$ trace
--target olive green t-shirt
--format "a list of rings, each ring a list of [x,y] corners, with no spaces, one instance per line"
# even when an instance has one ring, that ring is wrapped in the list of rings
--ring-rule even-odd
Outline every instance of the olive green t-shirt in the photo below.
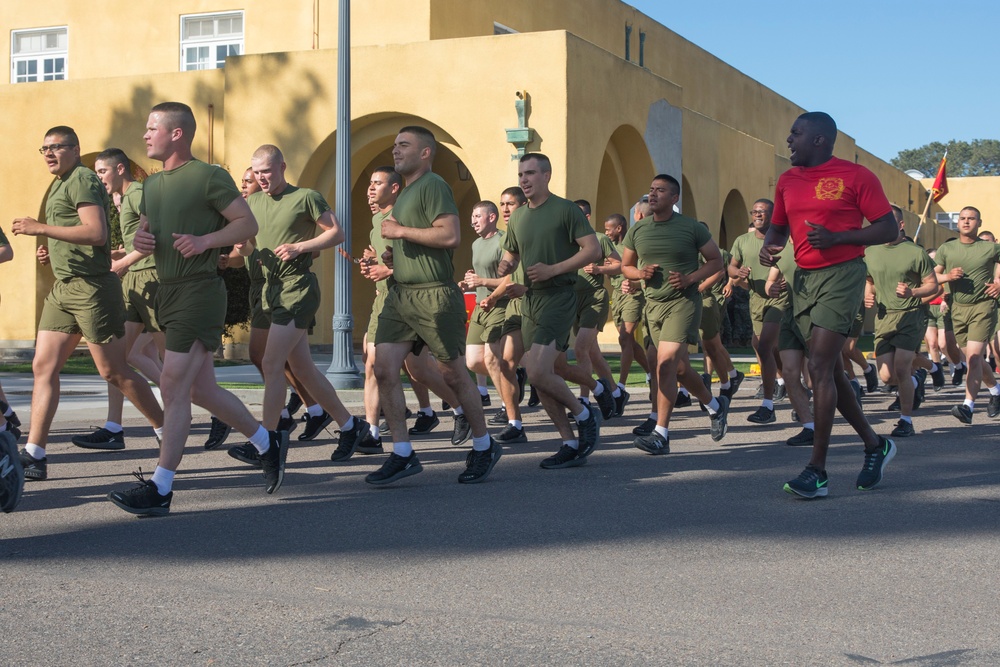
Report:
[[[444,215],[459,215],[450,186],[439,176],[432,172],[427,172],[402,189],[392,210],[392,215],[400,225],[412,228],[430,228],[435,220]],[[442,285],[454,283],[453,249],[435,248],[395,238],[392,242],[394,280],[401,284],[438,284]]]
[[[105,188],[94,172],[80,164],[62,176],[55,178],[50,187],[45,205],[45,221],[49,226],[72,227],[81,225],[78,208],[85,205],[97,205],[105,211],[105,227],[107,228],[108,195]],[[83,245],[52,239],[48,241],[51,267],[56,278],[62,280],[76,277],[101,275],[110,272],[111,263],[110,248],[110,233],[104,245]]]
[[[969,304],[993,300],[985,292],[986,283],[993,281],[995,264],[1000,260],[1000,245],[978,239],[970,244],[962,243],[961,238],[952,242],[941,244],[936,252],[935,261],[938,266],[942,266],[945,273],[956,267],[961,267],[964,272],[963,278],[945,283],[956,303]]]
[[[589,274],[581,268],[578,271],[576,286],[577,291],[596,291],[604,288],[604,275]],[[617,252],[613,244],[604,233],[597,234],[602,253],[601,258],[595,263],[603,264],[604,260],[610,257]]]
[[[503,256],[503,240],[505,233],[501,229],[488,238],[478,237],[472,244],[472,263],[474,272],[481,278],[495,279],[499,277],[497,273],[498,266]],[[476,288],[477,301],[481,301],[489,296],[494,290],[483,285]]]
[[[391,209],[388,211],[375,213],[372,219],[372,229],[370,233],[370,245],[374,248],[378,265],[385,265],[382,255],[386,248],[392,245],[382,237],[381,230],[382,223],[391,213]],[[394,280],[393,276],[375,283],[376,289],[380,293],[388,289]]]
[[[755,232],[748,232],[736,238],[733,244],[732,251],[732,258],[737,260],[741,266],[750,267],[749,281],[752,295],[766,300],[768,306],[785,307],[786,297],[769,298],[766,293],[765,286],[770,267],[763,266],[760,262],[759,254],[763,246],[764,238],[758,238]]]
[[[678,298],[698,298],[698,284],[689,285],[684,291],[677,290],[668,281],[669,272],[675,271],[688,275],[699,268],[700,248],[711,240],[711,233],[705,225],[693,219],[674,213],[667,221],[654,221],[652,217],[643,218],[625,233],[624,246],[637,254],[637,268],[641,269],[652,264],[660,265],[652,277],[644,281],[644,293],[647,298],[659,301],[668,301]]]
[[[151,174],[144,182],[140,212],[146,216],[156,243],[153,255],[160,282],[167,283],[204,274],[216,275],[220,249],[215,248],[190,258],[184,258],[174,247],[174,233],[202,236],[218,231],[227,223],[221,213],[241,195],[232,178],[225,170],[193,158],[179,167]]]
[[[788,287],[784,293],[789,300],[789,304],[791,304],[791,287],[794,281],[795,273],[798,269],[797,265],[794,258],[794,247],[790,241],[780,253],[776,266],[779,270]]]
[[[596,233],[579,207],[571,201],[551,194],[539,207],[521,206],[512,213],[504,243],[504,249],[519,256],[520,262],[525,268],[539,263],[553,265],[571,258],[580,250],[576,239]],[[540,290],[571,287],[575,286],[577,274],[573,272],[559,275],[544,281],[534,282],[524,273],[524,284],[531,289]]]
[[[272,195],[257,191],[246,200],[256,219],[259,227],[256,239],[265,278],[283,279],[292,276],[308,273],[312,263],[312,253],[303,253],[289,261],[283,261],[275,255],[274,250],[284,244],[297,243],[315,238],[318,228],[316,222],[330,207],[322,195],[311,189],[297,187],[289,184],[280,194]]]
[[[709,299],[713,300],[721,306],[725,306],[725,297],[723,294],[723,290],[728,281],[728,272],[724,271],[723,277],[714,283],[708,293],[702,293],[703,303],[708,303]],[[723,267],[728,267],[731,259],[730,253],[726,250],[720,248],[721,259],[723,263]],[[704,258],[699,255],[699,267],[705,263]]]
[[[133,242],[140,223],[140,208],[142,196],[143,184],[133,180],[122,197],[119,217],[124,247],[127,253],[133,252],[134,248]],[[129,271],[137,271],[155,268],[155,261],[152,255],[142,258],[130,267]]]
[[[896,288],[900,281],[913,288],[919,288],[924,278],[934,272],[932,260],[923,249],[911,242],[905,240],[895,245],[877,245],[866,248],[865,259],[869,275],[873,280],[876,301],[887,310],[911,310],[921,306],[921,299],[912,297],[904,299],[896,296]]]
[[[610,277],[610,282],[613,292],[619,292],[625,279],[623,274],[620,273]],[[620,258],[623,254],[624,244],[624,236],[622,241],[612,245]]]

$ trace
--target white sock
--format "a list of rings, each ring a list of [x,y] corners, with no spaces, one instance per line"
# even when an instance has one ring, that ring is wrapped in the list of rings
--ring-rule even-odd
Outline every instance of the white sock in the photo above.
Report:
[[[312,417],[320,417],[323,413],[323,409],[320,405],[316,404],[317,405],[308,406],[307,411],[308,415]]]
[[[974,410],[975,400],[965,399],[964,401],[964,405],[968,407],[970,411]]]
[[[724,383],[720,383],[720,389],[726,390],[731,388],[731,382],[728,378]]]
[[[425,407],[421,407],[418,412],[427,416],[431,417],[435,415],[433,408],[429,406]]]
[[[590,412],[589,407],[582,405],[580,407],[580,412],[575,414],[575,418],[578,424],[582,421],[585,421],[590,418]]]
[[[478,387],[479,393],[483,396],[487,396],[488,394],[488,387],[480,385]]]
[[[706,405],[706,407],[710,415],[714,415],[717,414],[720,408],[720,405],[717,398],[713,397],[710,403]]]
[[[612,393],[612,397],[619,398],[621,395],[621,389],[617,386],[616,386]]]
[[[517,429],[521,429],[523,428],[521,420],[509,420],[508,423],[512,426]]]
[[[913,385],[915,389],[919,387],[919,384],[917,379],[916,376],[911,376],[911,378]]]
[[[738,376],[738,372],[735,368],[730,371],[729,370],[728,376],[730,379],[734,379]]]
[[[785,384],[785,382],[783,378],[777,378],[777,380],[776,381],[778,386],[784,386]]]
[[[352,416],[341,425],[341,431],[349,431],[353,429],[355,425],[355,420],[353,416]]]
[[[488,431],[485,435],[478,437],[473,437],[473,449],[476,451],[486,451],[490,449],[491,443],[491,439]]]
[[[109,431],[113,433],[122,433],[123,429],[122,425],[111,421],[106,421],[104,428]]]
[[[581,404],[589,407],[591,403],[589,397],[584,397],[582,396],[578,398],[578,399]]]
[[[773,410],[773,401],[768,399],[764,399],[763,398],[761,406],[766,408],[770,410]]]
[[[370,433],[373,438],[377,440],[381,437],[379,429],[377,424],[373,423],[370,426]]]
[[[599,396],[603,393],[604,389],[603,383],[598,382],[592,392],[595,398]]]
[[[4,413],[4,417],[9,417],[15,413],[8,403],[8,405]]]
[[[814,422],[808,422],[803,424],[803,427],[810,430],[815,430],[815,427]]]
[[[990,395],[995,396],[1000,395],[1000,383],[999,383],[988,389]]]
[[[270,436],[268,431],[260,424],[257,431],[249,438],[249,440],[261,455],[264,453],[270,448]]]
[[[661,426],[657,425],[654,429],[655,432],[661,435],[664,439],[668,439],[668,428],[665,426]]]
[[[566,445],[570,446],[572,449],[577,450],[579,449],[579,441],[574,439],[573,440],[569,440],[563,441],[563,444]]]
[[[648,384],[651,380],[651,375],[650,373],[646,373],[645,375],[646,383]]]
[[[901,414],[900,419],[908,423],[912,424],[912,419],[910,416],[902,415]]]
[[[685,396],[689,396],[690,395],[687,389],[683,387],[679,387],[677,392],[681,395]]]
[[[285,419],[290,418],[290,414],[287,409],[282,409],[280,415],[280,417]]]
[[[463,415],[464,411],[461,405],[458,405],[453,407],[453,412],[456,416],[459,415]]]
[[[650,416],[647,418],[655,422],[658,418],[658,416],[657,412],[652,412],[648,415]]]
[[[157,465],[150,480],[155,484],[160,495],[165,496],[171,492],[173,480],[175,475],[175,471],[170,471]]]
[[[46,458],[46,453],[45,449],[33,443],[29,443],[25,445],[25,452],[35,460],[40,460]]]
[[[617,386],[620,390],[625,390],[626,388],[626,387],[623,383],[619,382],[618,381]]]
[[[933,362],[932,363],[932,368],[930,372],[932,373],[937,372],[940,368],[938,364]]]
[[[161,441],[162,441],[163,435],[163,427],[154,427],[153,430],[156,437]]]
[[[397,455],[406,458],[410,456],[413,452],[413,450],[411,442],[406,441],[402,442],[394,442],[393,447],[393,452]]]
[[[864,372],[866,373],[875,371],[876,370],[874,366],[869,362]]]

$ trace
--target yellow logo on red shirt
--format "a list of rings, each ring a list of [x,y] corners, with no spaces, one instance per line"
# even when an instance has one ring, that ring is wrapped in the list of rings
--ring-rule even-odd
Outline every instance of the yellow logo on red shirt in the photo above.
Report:
[[[844,181],[840,178],[830,177],[820,179],[816,186],[816,198],[820,200],[837,200],[841,199],[844,189]]]

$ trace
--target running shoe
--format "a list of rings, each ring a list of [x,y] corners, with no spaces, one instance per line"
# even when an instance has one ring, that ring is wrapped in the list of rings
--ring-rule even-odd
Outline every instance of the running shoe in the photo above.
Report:
[[[229,425],[212,415],[211,420],[209,435],[204,444],[204,449],[208,450],[212,450],[222,445],[232,430]],[[121,446],[124,447],[124,441]],[[74,438],[74,445],[76,443]]]
[[[523,428],[517,428],[512,424],[508,423],[504,429],[494,438],[497,442],[504,445],[509,444],[516,444],[529,442]]]
[[[721,441],[726,435],[728,428],[727,419],[730,405],[730,401],[727,397],[720,395],[717,399],[720,406],[718,412],[714,415],[710,415],[711,425],[711,436],[714,441]]]
[[[965,424],[972,424],[973,418],[973,410],[963,403],[955,406],[951,409],[951,414],[960,421]]]
[[[878,372],[873,364],[869,363],[863,374],[866,382],[866,391],[871,394],[877,390],[879,382]]]
[[[75,436],[70,440],[76,446],[87,449],[106,450],[120,450],[125,448],[124,434],[122,430],[116,433],[102,427],[89,434]]]
[[[540,467],[547,469],[559,469],[580,466],[586,464],[586,457],[579,456],[579,451],[565,444],[563,444],[555,455],[549,457],[540,462]]]
[[[21,462],[21,457],[17,449],[16,440],[10,431],[0,431],[0,510],[6,513],[12,512],[17,506],[22,496],[25,480],[24,469]]]
[[[324,410],[320,415],[315,416],[309,415],[306,421],[303,432],[296,438],[300,441],[310,441],[314,439],[328,426],[333,422],[333,417]]]
[[[670,453],[669,441],[669,437],[665,438],[660,434],[654,431],[654,432],[646,436],[637,437],[632,444],[639,449],[653,455],[664,455]]]
[[[802,473],[795,479],[786,482],[783,488],[786,493],[797,495],[801,497],[809,499],[819,497],[823,497],[828,495],[828,479],[826,471],[822,471],[812,466],[806,466]]]
[[[648,417],[644,422],[632,430],[633,435],[641,436],[645,436],[653,433],[656,425],[656,421]]]
[[[603,419],[608,420],[615,416],[616,412],[616,402],[613,395],[614,387],[608,380],[601,378],[597,381],[603,388],[602,394],[595,397],[600,409]]]
[[[423,435],[429,433],[439,425],[440,421],[437,415],[433,411],[429,416],[423,412],[418,412],[414,425],[408,429],[408,435]],[[383,435],[388,433],[388,426],[383,433],[380,425],[380,431]]]
[[[901,419],[896,422],[896,424],[890,435],[893,437],[910,437],[915,435],[915,430],[911,422]]]
[[[807,446],[811,447],[814,443],[814,430],[803,427],[799,433],[785,441],[787,446]]]
[[[893,441],[883,437],[879,446],[874,452],[865,452],[865,460],[862,470],[857,479],[857,489],[862,490],[870,490],[881,482],[885,468],[894,457],[897,449]]]
[[[990,395],[986,410],[988,416],[991,418],[997,417],[1000,413],[1000,395]]]
[[[496,441],[491,438],[489,449],[483,451],[471,450],[467,456],[466,469],[458,476],[458,482],[465,484],[481,483],[485,481],[502,455],[502,449]]]
[[[366,436],[370,437],[370,424],[363,419],[355,416],[353,428],[346,431],[342,430],[336,431],[339,436],[338,445],[331,455],[331,461],[336,463],[345,462],[349,460],[357,450],[361,442]]]
[[[40,459],[36,459],[30,456],[26,451],[22,449],[19,454],[20,462],[24,472],[24,476],[27,481],[42,481],[47,479],[47,456]]]
[[[757,424],[767,424],[774,423],[776,419],[774,410],[766,407],[762,405],[752,414],[747,417],[747,421]]]
[[[250,442],[244,442],[243,444],[229,448],[226,452],[233,458],[244,463],[258,468],[262,467],[258,452],[255,446]]]
[[[172,491],[165,495],[161,495],[152,480],[147,480],[140,470],[132,474],[139,480],[138,484],[128,489],[120,491],[113,491],[108,494],[108,499],[114,504],[125,511],[136,515],[147,516],[162,516],[168,514],[172,498]]]
[[[414,451],[406,458],[392,452],[379,469],[365,476],[365,482],[373,485],[384,485],[389,484],[409,476],[417,474],[422,471],[422,467]]]
[[[265,482],[265,492],[271,495],[278,490],[282,484],[288,448],[288,434],[284,431],[279,432],[269,431],[270,444],[269,449],[259,455]]]
[[[620,395],[614,398],[615,402],[615,414],[612,416],[619,417],[623,416],[625,408],[630,399],[630,394],[624,389],[619,387]]]
[[[451,437],[451,443],[455,446],[459,446],[468,440],[471,435],[471,426],[465,414],[454,414],[454,420],[453,433]]]
[[[507,411],[505,406],[501,406],[496,412],[488,421],[488,425],[502,425],[507,423],[508,421]]]

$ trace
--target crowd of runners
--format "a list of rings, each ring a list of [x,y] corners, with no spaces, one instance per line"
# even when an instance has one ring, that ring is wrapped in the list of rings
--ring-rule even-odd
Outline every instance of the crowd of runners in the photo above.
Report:
[[[706,225],[677,211],[681,185],[672,175],[658,174],[632,211],[607,217],[598,235],[587,200],[570,201],[549,191],[553,165],[542,153],[526,153],[518,162],[518,184],[472,207],[472,264],[457,281],[453,257],[464,227],[449,185],[431,169],[438,144],[426,127],[404,126],[392,145],[393,164],[372,171],[367,194],[373,220],[368,244],[355,261],[376,292],[364,342],[364,414],[351,414],[311,358],[307,337],[320,303],[320,287],[311,266],[316,255],[345,241],[342,228],[321,193],[288,183],[281,148],[263,144],[253,153],[239,187],[225,170],[192,157],[195,118],[187,105],[170,102],[152,107],[144,137],[148,158],[162,162],[162,169],[138,183],[126,153],[112,147],[98,154],[93,171],[81,165],[79,138],[69,126],[49,129],[40,152],[53,179],[45,200],[45,221],[17,217],[10,231],[45,238],[36,256],[56,277],[38,322],[30,419],[25,446],[18,452],[21,424],[0,389],[0,507],[9,512],[19,503],[24,481],[44,481],[50,474],[46,444],[60,396],[60,371],[82,339],[110,390],[106,425],[71,439],[78,448],[124,449],[123,401],[126,396],[150,423],[160,447],[153,475],[107,495],[112,504],[137,515],[168,514],[174,481],[190,433],[193,403],[212,413],[206,449],[220,449],[234,429],[245,437],[228,455],[261,469],[267,494],[282,486],[290,436],[301,425],[298,441],[318,439],[336,423],[330,463],[343,466],[359,455],[383,456],[365,482],[388,485],[423,470],[412,442],[441,425],[429,394],[434,393],[453,414],[451,444],[471,443],[458,483],[483,483],[509,447],[552,434],[527,432],[520,405],[541,406],[559,437],[540,468],[554,470],[584,465],[600,442],[602,423],[623,417],[631,397],[626,385],[634,361],[645,371],[650,403],[649,417],[633,429],[635,447],[651,455],[669,454],[671,413],[698,400],[712,441],[727,437],[731,402],[744,379],[721,339],[726,302],[735,286],[747,289],[761,383],[746,429],[776,422],[775,402],[788,397],[801,430],[786,444],[812,447],[808,464],[783,490],[804,499],[828,495],[826,457],[836,411],[851,425],[865,447],[855,487],[873,489],[897,451],[895,440],[916,435],[914,420],[929,381],[934,392],[945,386],[945,359],[967,394],[950,412],[961,423],[972,424],[982,384],[988,389],[987,416],[1000,415],[1000,391],[987,356],[997,357],[997,298],[1000,294],[1000,249],[973,206],[960,210],[958,237],[929,252],[904,235],[903,217],[869,169],[832,156],[837,129],[829,115],[815,111],[796,118],[787,141],[792,167],[779,177],[773,197],[753,202],[749,231],[721,250]],[[221,344],[227,297],[220,269],[246,266],[250,276],[250,358],[265,379],[260,416],[216,383],[213,356]],[[860,397],[880,385],[896,394],[897,423],[889,434],[876,434],[863,413]],[[618,333],[622,366],[616,379],[597,342],[610,316]],[[870,362],[857,347],[866,308],[875,312],[875,357]],[[111,250],[108,207],[117,207],[124,247]],[[408,374],[419,406],[411,427],[400,374]],[[704,373],[693,368],[688,350],[698,344],[704,352]],[[0,262],[12,259],[12,248],[0,231]],[[463,292],[476,292],[476,307],[468,318]],[[502,402],[491,416],[489,382]]]

